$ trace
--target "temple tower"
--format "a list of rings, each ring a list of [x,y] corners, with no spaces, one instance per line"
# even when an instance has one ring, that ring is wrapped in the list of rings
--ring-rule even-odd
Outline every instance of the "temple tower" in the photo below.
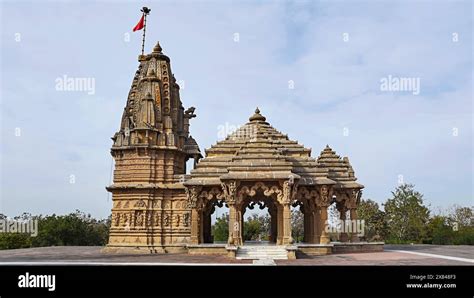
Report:
[[[107,250],[128,249],[145,249],[151,252],[178,251],[184,249],[190,234],[190,214],[187,205],[185,190],[182,183],[186,172],[186,162],[192,158],[196,162],[202,157],[197,143],[189,134],[190,119],[196,117],[193,106],[185,111],[180,98],[179,87],[172,72],[169,57],[163,54],[161,46],[157,43],[152,53],[138,56],[139,65],[134,77],[122,118],[119,131],[112,137],[113,143],[111,153],[115,161],[114,179],[112,185],[106,188],[112,193],[113,200],[111,229]]]

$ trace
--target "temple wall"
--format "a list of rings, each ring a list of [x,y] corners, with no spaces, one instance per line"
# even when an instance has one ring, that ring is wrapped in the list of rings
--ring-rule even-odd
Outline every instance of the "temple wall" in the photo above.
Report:
[[[172,189],[132,189],[113,190],[113,198],[112,219],[108,247],[120,247],[124,248],[128,247],[160,252],[168,246],[184,247],[190,236],[190,211],[187,207],[187,203],[184,188]]]

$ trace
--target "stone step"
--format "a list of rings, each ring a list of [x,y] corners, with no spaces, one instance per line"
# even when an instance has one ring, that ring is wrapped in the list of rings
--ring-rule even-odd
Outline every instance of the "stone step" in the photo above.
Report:
[[[281,250],[283,251],[238,251],[238,253],[247,254],[271,254],[286,253],[286,250]]]
[[[287,259],[287,252],[285,246],[244,246],[237,249],[236,259],[249,259],[258,260],[279,259]]]

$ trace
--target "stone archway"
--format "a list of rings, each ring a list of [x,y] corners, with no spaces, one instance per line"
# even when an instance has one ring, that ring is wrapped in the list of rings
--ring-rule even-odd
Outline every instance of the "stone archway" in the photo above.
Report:
[[[277,203],[274,199],[270,197],[266,197],[262,195],[257,195],[253,197],[248,196],[243,200],[242,207],[242,217],[241,221],[243,226],[242,233],[243,242],[245,243],[245,222],[244,218],[247,210],[253,210],[256,208],[263,210],[266,208],[271,222],[268,223],[268,243],[276,243],[277,235],[277,224],[278,220],[277,215]]]
[[[219,199],[221,198],[214,197],[206,202],[202,212],[203,212],[202,217],[202,223],[203,243],[212,243],[216,242],[212,234],[212,215],[216,212],[216,208],[222,208],[226,205],[224,199]]]

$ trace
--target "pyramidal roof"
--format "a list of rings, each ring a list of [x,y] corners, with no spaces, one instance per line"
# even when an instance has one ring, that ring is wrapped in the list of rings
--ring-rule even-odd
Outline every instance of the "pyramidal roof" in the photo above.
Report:
[[[206,157],[199,162],[195,169],[191,171],[191,179],[185,182],[186,185],[217,185],[226,180],[285,180],[290,178],[299,179],[299,185],[333,184],[345,188],[362,188],[363,186],[355,182],[356,178],[347,158],[342,159],[338,156],[327,146],[317,160],[311,157],[311,149],[306,148],[295,141],[289,139],[287,135],[283,134],[271,126],[257,108],[254,115],[249,118],[249,122],[242,126],[223,140],[218,142],[205,151]]]

